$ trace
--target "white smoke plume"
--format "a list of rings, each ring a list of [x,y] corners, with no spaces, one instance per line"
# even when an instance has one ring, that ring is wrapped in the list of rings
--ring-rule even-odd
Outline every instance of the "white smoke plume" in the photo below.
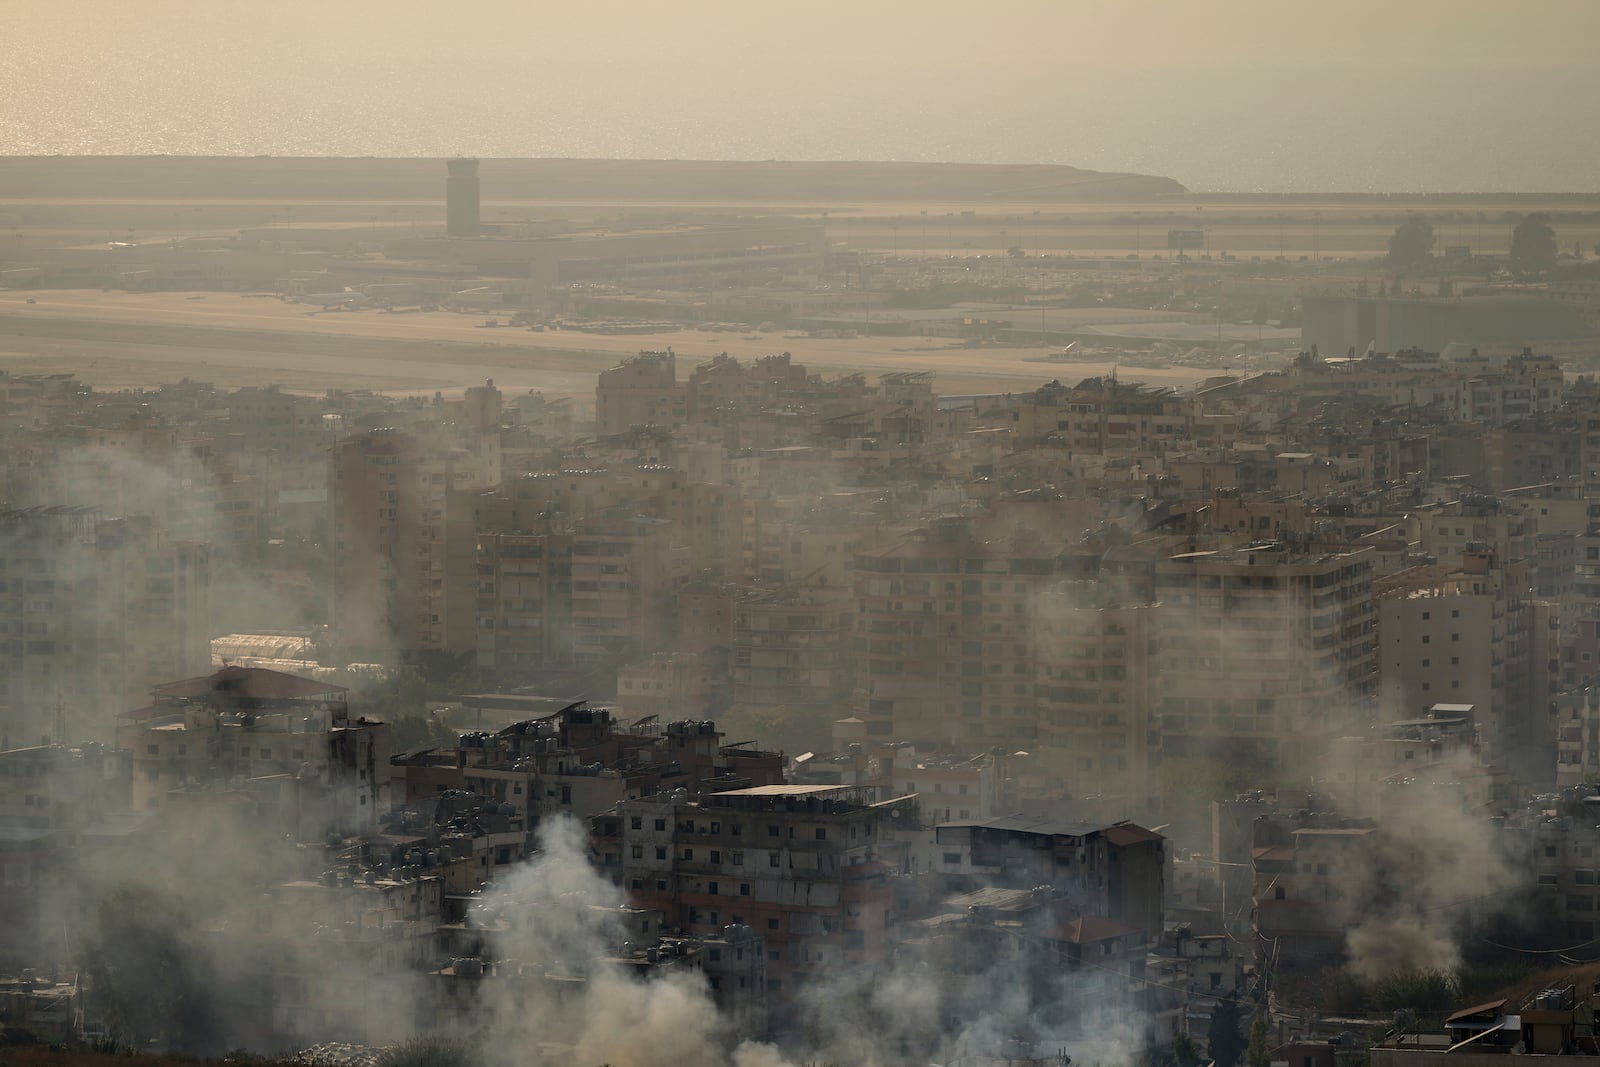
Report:
[[[968,962],[959,974],[939,963],[892,962],[874,974],[847,974],[808,989],[795,1007],[785,1047],[739,1039],[718,1009],[703,974],[669,968],[649,980],[636,979],[616,957],[628,935],[613,909],[624,903],[622,893],[590,868],[582,827],[565,818],[548,820],[541,827],[542,850],[530,863],[501,879],[474,910],[474,919],[495,956],[469,1029],[482,1040],[482,1058],[496,1064],[526,1063],[534,1048],[553,1062],[606,1063],[618,1067],[653,1067],[688,1063],[737,1067],[781,1067],[811,1063],[846,1063],[872,1067],[1031,1055],[1069,1049],[1074,1057],[1108,1065],[1131,1062],[1146,1045],[1142,1019],[1127,1015],[1129,978],[1113,968],[1045,966],[1022,955]]]

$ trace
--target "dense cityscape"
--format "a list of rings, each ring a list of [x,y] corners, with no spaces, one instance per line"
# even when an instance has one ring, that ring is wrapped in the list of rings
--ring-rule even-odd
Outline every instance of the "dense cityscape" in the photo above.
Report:
[[[1004,168],[931,168],[913,196],[978,207],[867,214],[632,205],[636,182],[669,201],[670,166],[545,167],[541,182],[592,181],[595,208],[490,210],[498,161],[194,162],[208,222],[156,198],[184,160],[7,160],[0,334],[0,1050],[334,1064],[874,1064],[1408,1067],[1494,1055],[1599,1055],[1600,633],[1600,204],[1577,197],[1488,213],[1447,202],[1197,205],[1175,181],[1057,169],[1041,207],[984,207]],[[764,197],[877,201],[911,172],[820,166],[764,175]],[[708,163],[683,181],[735,200],[749,177]],[[388,218],[415,180],[434,190],[418,218]]]

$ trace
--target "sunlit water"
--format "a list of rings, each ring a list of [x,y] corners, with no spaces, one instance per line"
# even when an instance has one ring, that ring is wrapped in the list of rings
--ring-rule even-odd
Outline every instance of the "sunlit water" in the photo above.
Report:
[[[1043,162],[1171,176],[1193,189],[1217,191],[1592,191],[1600,187],[1594,70],[1583,63],[1502,66],[1418,60],[1418,66],[1322,69],[1293,57],[1238,63],[1094,63],[1096,42],[1030,40],[1025,27],[975,32],[970,57],[947,36],[926,50],[915,27],[877,20],[859,42],[844,21],[794,45],[672,23],[673,45],[650,49],[651,25],[615,37],[593,18],[561,29],[544,21],[545,5],[518,5],[506,16],[448,23],[448,5],[284,2],[261,6],[162,0],[121,5],[5,0],[7,31],[0,34],[0,154],[448,155],[748,159],[882,159],[979,162]],[[645,6],[613,5],[618,34]],[[806,52],[827,47],[827,64]]]

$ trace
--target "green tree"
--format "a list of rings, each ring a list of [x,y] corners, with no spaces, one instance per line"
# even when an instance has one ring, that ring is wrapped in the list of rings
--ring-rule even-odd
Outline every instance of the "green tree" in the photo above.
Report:
[[[1271,1057],[1268,1042],[1268,1026],[1265,1012],[1258,1012],[1251,1025],[1247,1053],[1247,1067],[1271,1067]]]
[[[1187,1032],[1179,1032],[1174,1037],[1172,1044],[1173,1057],[1178,1067],[1198,1067],[1202,1059],[1195,1042]]]
[[[1388,258],[1390,263],[1397,266],[1417,265],[1427,260],[1436,241],[1431,223],[1419,216],[1410,216],[1397,227],[1388,241]]]
[[[1420,1012],[1446,1012],[1459,1000],[1460,990],[1454,974],[1440,970],[1398,970],[1382,977],[1373,984],[1371,995],[1373,1007],[1380,1011],[1410,1010]]]
[[[1243,1014],[1236,994],[1231,994],[1218,1002],[1213,1010],[1207,1040],[1209,1054],[1217,1067],[1236,1067],[1245,1049],[1245,1039],[1242,1026]]]
[[[168,895],[141,886],[124,886],[107,895],[94,910],[82,959],[88,1003],[105,1018],[118,1039],[139,1047],[156,1038],[184,1052],[213,1053],[223,1047],[225,1023],[217,1001],[218,979],[211,969],[209,956],[193,941],[196,924]]]
[[[1554,230],[1549,223],[1549,216],[1543,213],[1536,212],[1525,216],[1513,231],[1511,243],[1510,258],[1513,268],[1524,273],[1544,272],[1554,268],[1557,258],[1557,242]]]

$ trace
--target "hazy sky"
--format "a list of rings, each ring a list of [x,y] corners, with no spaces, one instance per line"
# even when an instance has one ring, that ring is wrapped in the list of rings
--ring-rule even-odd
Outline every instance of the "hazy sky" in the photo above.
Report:
[[[1600,39],[1600,1],[1407,0],[1158,2],[829,0],[793,5],[699,1],[548,3],[526,0],[450,4],[362,0],[278,0],[250,5],[223,0],[4,0],[9,32],[0,39],[0,151],[11,153],[436,154],[1035,161],[1161,173],[1202,189],[1596,189],[1595,40]]]

